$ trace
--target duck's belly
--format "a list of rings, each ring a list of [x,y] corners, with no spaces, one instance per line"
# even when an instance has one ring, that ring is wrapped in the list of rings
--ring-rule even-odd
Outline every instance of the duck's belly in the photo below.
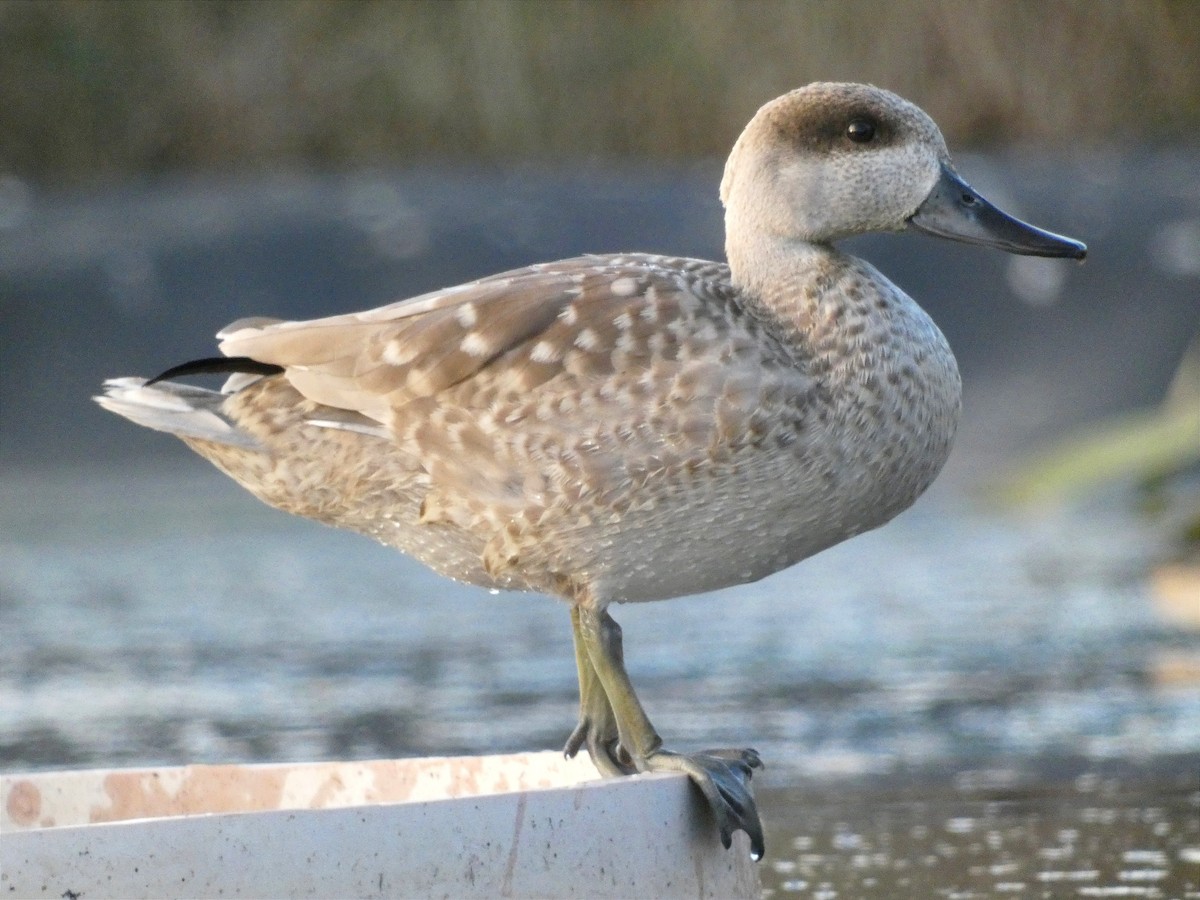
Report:
[[[791,453],[743,460],[730,471],[711,478],[665,485],[636,508],[610,524],[591,521],[547,536],[546,552],[534,558],[546,567],[574,572],[586,581],[587,594],[606,603],[657,600],[754,581],[788,567],[847,538],[878,527],[909,507],[934,479],[948,455],[950,438],[892,446],[865,453],[860,434]]]
[[[743,477],[740,473],[707,482],[675,487],[668,494],[648,499],[643,508],[632,511],[607,527],[590,523],[555,536],[555,568],[574,569],[585,581],[587,595],[602,601],[623,602],[655,600],[696,593],[756,580],[789,566],[853,534],[881,524],[871,509],[854,509],[844,497],[786,459],[767,460]]]
[[[743,454],[720,469],[663,478],[620,505],[620,511],[577,503],[563,508],[513,538],[505,566],[489,565],[488,556],[504,526],[482,521],[468,529],[452,523],[421,520],[422,501],[428,490],[428,478],[396,454],[364,453],[361,440],[341,432],[315,431],[318,446],[284,456],[284,463],[241,448],[192,441],[193,446],[270,506],[361,533],[400,550],[450,578],[491,588],[541,591],[571,599],[605,603],[655,600],[712,590],[765,577],[842,540],[884,523],[911,503],[933,476],[914,481],[900,472],[883,470],[874,475],[850,453],[860,450],[851,440],[843,449],[779,454]],[[901,463],[909,453],[894,454]]]

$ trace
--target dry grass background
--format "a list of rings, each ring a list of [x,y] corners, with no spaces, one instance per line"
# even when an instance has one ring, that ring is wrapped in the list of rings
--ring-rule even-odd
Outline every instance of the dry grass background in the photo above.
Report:
[[[170,171],[233,171],[282,167],[344,168],[415,161],[669,159],[723,156],[737,131],[762,101],[816,78],[870,81],[894,89],[925,106],[957,146],[1033,142],[1065,148],[1113,143],[1193,140],[1200,125],[1200,3],[1195,0],[865,0],[810,2],[703,0],[473,0],[298,2],[267,0],[4,0],[0,13],[0,170],[44,184],[70,184]]]

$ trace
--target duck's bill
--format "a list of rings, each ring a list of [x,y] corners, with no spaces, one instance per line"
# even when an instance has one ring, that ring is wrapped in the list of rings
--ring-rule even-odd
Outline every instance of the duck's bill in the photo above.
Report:
[[[1006,214],[986,200],[948,166],[943,165],[941,177],[927,198],[907,221],[910,228],[929,234],[957,241],[994,247],[1022,255],[1084,259],[1088,248],[1081,242],[1043,230]]]

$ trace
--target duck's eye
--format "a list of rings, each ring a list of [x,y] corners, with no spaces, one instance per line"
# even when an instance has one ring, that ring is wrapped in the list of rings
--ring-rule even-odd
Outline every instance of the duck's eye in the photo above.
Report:
[[[868,118],[861,117],[851,120],[847,127],[846,134],[851,141],[858,143],[868,143],[875,137],[876,131],[876,127],[875,122]]]

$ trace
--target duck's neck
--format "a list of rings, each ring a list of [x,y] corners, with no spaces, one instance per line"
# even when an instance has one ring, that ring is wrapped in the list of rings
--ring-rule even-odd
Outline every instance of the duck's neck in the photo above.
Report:
[[[844,265],[845,256],[828,244],[813,242],[749,227],[739,227],[735,217],[727,214],[727,230],[726,253],[734,285],[764,311],[786,321],[795,322],[797,317],[802,318],[822,301],[823,290],[835,272]]]

